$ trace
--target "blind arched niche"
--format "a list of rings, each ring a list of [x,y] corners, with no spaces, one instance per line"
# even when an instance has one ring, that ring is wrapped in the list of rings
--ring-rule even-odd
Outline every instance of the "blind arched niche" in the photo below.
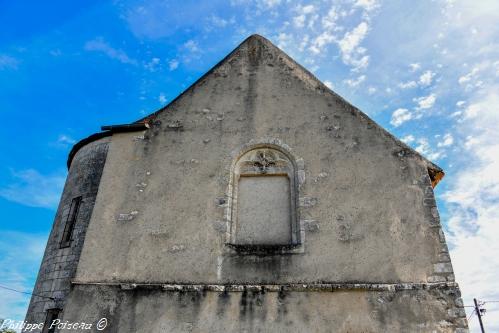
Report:
[[[248,150],[238,158],[232,170],[232,188],[230,210],[230,236],[229,244],[236,248],[249,250],[253,249],[270,248],[283,250],[292,248],[300,243],[300,234],[298,226],[297,206],[298,196],[296,167],[294,162],[288,154],[274,147],[263,146]]]

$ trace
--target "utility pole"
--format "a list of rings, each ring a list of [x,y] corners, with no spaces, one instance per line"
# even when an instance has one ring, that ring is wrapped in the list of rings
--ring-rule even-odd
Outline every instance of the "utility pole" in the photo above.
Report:
[[[482,333],[486,333],[485,332],[482,321],[482,313],[480,308],[478,304],[478,302],[476,298],[474,298],[475,310],[475,311],[477,314],[479,320],[481,331]]]

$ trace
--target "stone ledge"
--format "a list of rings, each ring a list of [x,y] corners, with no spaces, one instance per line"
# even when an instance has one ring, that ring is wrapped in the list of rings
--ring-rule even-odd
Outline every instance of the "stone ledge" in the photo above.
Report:
[[[458,288],[458,284],[454,282],[424,283],[403,283],[393,284],[371,283],[300,283],[278,284],[225,284],[207,283],[203,284],[175,283],[138,283],[116,282],[88,282],[75,280],[71,282],[74,285],[95,285],[115,287],[119,287],[123,290],[146,289],[158,289],[167,291],[196,292],[203,291],[226,292],[260,291],[265,292],[295,291],[299,292],[318,291],[331,292],[335,291],[348,290],[385,291],[424,290]]]

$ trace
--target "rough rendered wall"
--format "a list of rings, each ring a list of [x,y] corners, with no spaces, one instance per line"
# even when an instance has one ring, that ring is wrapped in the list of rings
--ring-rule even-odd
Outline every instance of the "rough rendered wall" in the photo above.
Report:
[[[245,44],[221,66],[160,114],[145,133],[114,134],[89,234],[78,269],[77,280],[96,282],[110,281],[153,282],[170,281],[236,283],[316,281],[343,282],[354,281],[391,283],[453,281],[452,271],[439,222],[426,165],[423,160],[318,82],[313,80],[276,50],[257,38]],[[290,148],[296,160],[302,161],[305,181],[300,190],[299,218],[305,231],[304,254],[261,257],[231,255],[225,245],[227,192],[233,153],[252,142],[273,142]]]
[[[52,308],[64,308],[66,297],[70,290],[71,282],[75,275],[76,269],[84,241],[87,228],[95,202],[102,172],[105,163],[109,142],[109,137],[90,143],[79,150],[72,162],[54,221],[33,293],[37,295],[56,298],[55,301],[41,297],[33,296],[30,303],[26,317],[27,323],[44,323],[46,315],[46,310]],[[76,222],[70,247],[60,249],[60,244],[71,202],[76,196],[83,196]]]
[[[77,286],[71,295],[66,320],[73,322],[83,321],[89,323],[94,323],[102,317],[108,318],[108,325],[105,332],[190,332],[195,333],[218,332],[286,332],[307,333],[311,332],[358,333],[385,332],[433,332],[446,333],[465,332],[454,325],[460,320],[455,319],[463,309],[456,309],[455,302],[460,303],[460,296],[451,288],[425,290],[381,291],[295,292],[289,291],[264,292],[252,290],[237,292],[187,292],[152,290],[123,291],[113,287]],[[448,316],[448,312],[458,312],[447,320],[441,319]]]
[[[465,332],[466,321],[441,228],[426,161],[328,89],[262,37],[251,37],[222,63],[164,110],[150,119],[151,128],[143,132],[114,134],[74,283],[64,316],[64,320],[96,320],[109,315],[112,332],[150,332],[287,331],[293,327],[299,332],[323,331],[346,332]],[[243,254],[226,245],[230,221],[231,169],[238,156],[254,145],[272,146],[288,153],[296,168],[299,202],[297,215],[303,244],[296,252],[287,254],[261,253],[254,255]],[[311,292],[293,289],[283,298],[279,292],[251,296],[225,289],[229,283],[243,288],[264,284],[282,287],[291,284],[304,286],[330,284],[338,287]],[[212,288],[207,294],[187,292],[193,283]],[[177,292],[161,291],[177,284]]]

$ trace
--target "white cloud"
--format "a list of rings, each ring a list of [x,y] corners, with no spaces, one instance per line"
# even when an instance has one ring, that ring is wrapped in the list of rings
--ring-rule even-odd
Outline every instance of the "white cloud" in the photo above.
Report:
[[[327,31],[324,31],[324,32],[317,36],[312,42],[312,44],[309,48],[312,53],[316,54],[316,55],[321,53],[324,52],[324,47],[329,44],[333,42],[335,38],[333,34]]]
[[[171,59],[173,60],[170,60],[168,64],[169,66],[169,70],[172,71],[178,68],[179,64],[179,61],[175,59]]]
[[[402,141],[407,144],[409,144],[415,141],[415,137],[412,135],[407,135],[403,137],[402,136],[401,141]]]
[[[280,4],[281,2],[281,0],[261,0],[259,1],[260,5],[262,5],[267,8],[271,8],[276,6]]]
[[[310,14],[314,12],[315,11],[315,7],[312,5],[307,5],[302,7],[301,6],[301,11],[305,14]]]
[[[379,4],[377,0],[357,0],[354,5],[354,7],[360,7],[367,11],[371,11],[379,7]]]
[[[298,28],[300,28],[304,27],[306,16],[304,14],[300,14],[300,15],[294,17],[293,20],[294,25]]]
[[[474,67],[470,72],[465,75],[461,76],[458,80],[458,83],[462,85],[470,81],[476,76],[479,71],[479,69],[478,67]]]
[[[419,78],[419,84],[423,86],[429,86],[432,82],[432,80],[435,75],[435,73],[429,70],[426,70]]]
[[[373,94],[378,90],[374,87],[370,86],[369,88],[368,86],[368,94],[371,95]]]
[[[19,232],[7,231],[4,230],[0,232],[0,268],[0,280],[2,285],[17,290],[27,292],[32,292],[35,283],[34,274],[38,270],[47,239],[47,235],[31,234]],[[30,295],[18,293],[8,290],[0,289],[0,312],[2,319],[7,318],[18,321],[23,321],[30,299]]]
[[[432,93],[430,95],[417,98],[414,99],[414,101],[418,103],[418,109],[427,109],[432,108],[436,100],[436,95]]]
[[[404,89],[410,89],[418,87],[418,83],[421,87],[426,87],[430,85],[431,85],[433,78],[435,75],[435,73],[429,70],[428,70],[419,76],[419,77],[418,81],[412,80],[404,82],[400,82],[398,85],[399,88]]]
[[[465,140],[464,146],[466,150],[472,149],[475,146],[479,144],[480,144],[480,140],[472,135],[468,135]]]
[[[292,36],[291,34],[287,34],[283,32],[281,34],[280,32],[277,38],[278,43],[278,47],[283,48],[287,48],[288,44],[292,41]]]
[[[471,104],[465,109],[464,113],[464,117],[465,119],[469,119],[477,117],[482,110],[483,112],[483,106],[479,104]]]
[[[145,68],[151,72],[155,72],[159,69],[160,65],[160,58],[154,57],[149,61],[149,62],[144,65]]]
[[[122,50],[116,49],[112,47],[100,37],[96,38],[96,39],[86,42],[84,48],[88,51],[97,51],[106,54],[109,58],[117,60],[125,64],[137,64],[137,61],[131,58]]]
[[[307,46],[309,42],[310,37],[308,35],[304,35],[298,47],[298,50],[301,52],[303,52]]]
[[[336,24],[339,16],[335,7],[332,7],[328,12],[328,14],[323,17],[322,20],[322,25],[324,29],[329,30],[336,28]]]
[[[365,81],[366,77],[365,75],[361,75],[355,79],[350,79],[344,80],[344,83],[351,87],[356,87],[360,85],[361,83]]]
[[[428,139],[424,138],[421,138],[416,141],[418,145],[415,148],[415,150],[427,158],[432,161],[436,161],[437,160],[443,156],[442,152],[433,151],[429,143]]]
[[[342,39],[338,41],[342,57],[343,62],[348,65],[353,65],[355,69],[361,69],[367,67],[369,59],[369,56],[363,55],[366,51],[365,48],[359,47],[360,44],[366,36],[369,30],[369,26],[367,22],[362,22],[352,30],[346,33]]]
[[[467,103],[464,101],[458,101],[456,104],[457,107],[462,107]]]
[[[214,27],[222,28],[226,27],[228,24],[232,23],[232,20],[230,21],[224,19],[215,15],[212,15],[210,19],[210,20]]]
[[[409,64],[409,65],[411,72],[414,72],[420,69],[421,67],[422,66],[418,63],[413,63]]]
[[[414,81],[410,81],[406,82],[402,82],[397,85],[402,89],[408,89],[417,87],[417,83]]]
[[[457,280],[460,284],[466,304],[471,304],[473,296],[481,300],[499,300],[499,255],[499,243],[497,239],[499,232],[499,88],[496,84],[474,96],[470,103],[470,107],[478,112],[481,116],[471,118],[464,122],[460,123],[459,131],[466,134],[465,146],[468,150],[463,158],[467,163],[463,163],[458,173],[453,177],[452,182],[443,197],[450,216],[448,220],[448,239],[451,250],[451,255]],[[499,327],[499,316],[486,315],[487,330],[497,331]],[[471,329],[478,329],[474,318],[470,322]],[[489,304],[486,308],[491,309]]]
[[[13,182],[9,185],[0,189],[0,196],[6,199],[26,206],[39,207],[54,209],[57,207],[66,177],[65,173],[54,174],[50,175],[44,175],[33,169],[29,169],[16,172],[14,170],[12,173]]]
[[[199,52],[200,50],[197,43],[193,40],[188,40],[184,45],[184,47],[188,50],[193,53]]]
[[[325,82],[324,80],[324,84],[330,89],[333,89],[333,83],[331,81],[327,80]]]
[[[158,99],[158,100],[162,105],[166,103],[167,101],[167,99],[164,93],[160,93]]]
[[[6,55],[0,55],[0,70],[9,69],[17,69],[19,62],[18,60],[10,56]]]
[[[446,133],[448,134],[445,134],[442,140],[442,141],[437,144],[438,147],[446,147],[451,145],[454,143],[454,139],[451,133]]]
[[[300,6],[302,5],[297,6],[295,10],[295,11],[299,14],[294,17],[293,18],[293,22],[294,26],[298,28],[302,28],[304,27],[307,20],[308,20],[308,27],[311,28],[316,20],[318,19],[318,15],[311,15],[315,12],[316,8],[315,9],[314,5],[309,4],[311,5]]]
[[[65,134],[60,134],[57,140],[57,143],[67,145],[72,145],[76,143],[76,140],[75,140],[71,137],[70,136]]]
[[[412,119],[413,119],[413,115],[408,109],[402,108],[397,108],[392,114],[390,122],[393,126],[397,127],[406,122]]]

